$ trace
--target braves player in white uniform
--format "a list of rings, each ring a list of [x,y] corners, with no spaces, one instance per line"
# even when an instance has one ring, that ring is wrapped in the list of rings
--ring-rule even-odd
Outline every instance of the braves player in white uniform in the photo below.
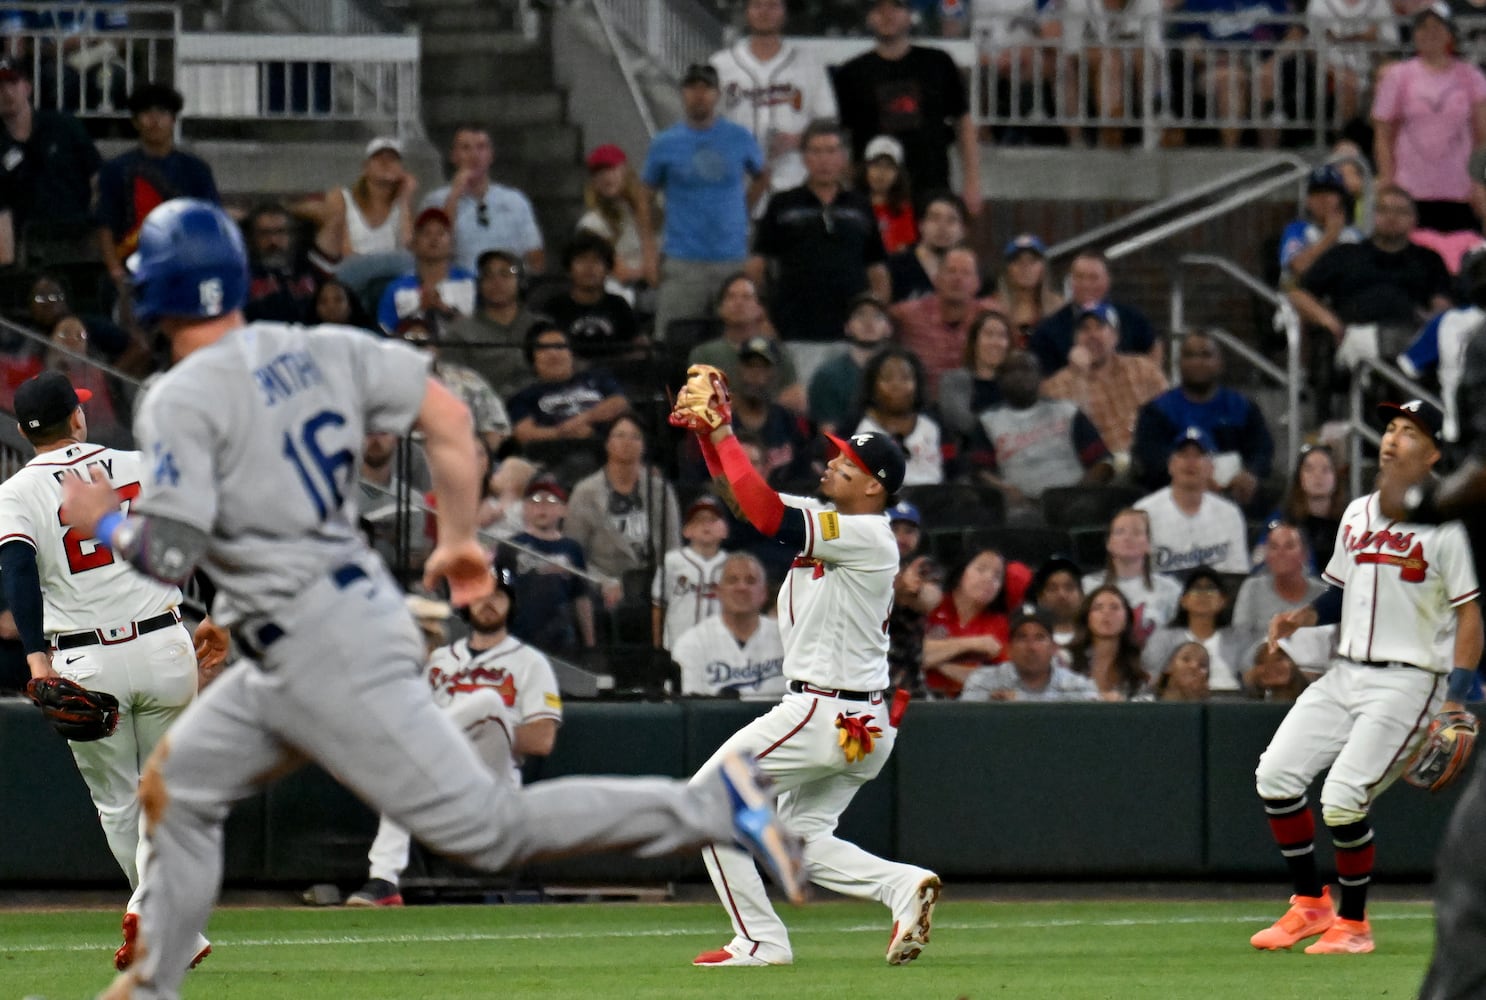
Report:
[[[712,54],[709,61],[718,72],[720,85],[720,115],[752,132],[764,154],[773,192],[804,185],[806,174],[800,150],[801,134],[812,120],[837,118],[835,95],[824,65],[807,52],[783,41],[782,34],[787,19],[786,0],[748,0],[744,9],[748,33],[729,48]],[[766,200],[761,198],[755,214],[761,214]]]
[[[141,577],[86,535],[64,525],[60,517],[64,478],[89,476],[95,469],[113,486],[126,508],[139,494],[142,474],[140,453],[87,444],[87,420],[81,405],[92,397],[88,390],[75,390],[62,373],[45,372],[20,385],[13,403],[22,433],[38,452],[27,465],[0,485],[0,580],[19,630],[33,678],[60,675],[85,687],[114,694],[120,704],[118,728],[107,739],[68,743],[97,810],[109,847],[133,890],[123,921],[124,942],[115,955],[116,966],[122,970],[132,962],[139,901],[144,890],[140,813],[136,793],[143,761],[197,692],[198,666],[190,634],[181,623],[179,588]],[[193,965],[211,950],[202,938]]]
[[[1319,934],[1307,954],[1351,954],[1372,952],[1374,944],[1365,909],[1375,850],[1368,815],[1372,802],[1398,777],[1439,709],[1459,709],[1463,695],[1446,687],[1452,669],[1474,671],[1483,651],[1477,580],[1466,535],[1458,522],[1437,526],[1396,521],[1381,512],[1378,492],[1353,500],[1344,513],[1335,549],[1323,575],[1330,589],[1309,606],[1276,615],[1269,628],[1271,645],[1303,626],[1341,622],[1336,656],[1327,672],[1301,694],[1260,759],[1255,779],[1273,834],[1289,866],[1295,890],[1290,909],[1275,924],[1250,938],[1256,949],[1285,949]],[[1378,407],[1387,424],[1379,452],[1380,478],[1415,483],[1426,481],[1439,457],[1443,416],[1431,405],[1417,400]],[[1330,766],[1321,794],[1323,819],[1333,840],[1341,892],[1337,907],[1319,878],[1313,852],[1314,822],[1304,793],[1317,773]]]
[[[555,744],[556,731],[562,717],[562,701],[551,663],[537,650],[508,634],[507,627],[516,598],[511,570],[497,566],[493,568],[497,589],[462,612],[472,631],[468,638],[434,650],[426,667],[426,677],[438,705],[460,727],[492,774],[517,786],[521,783],[520,767],[527,756],[549,756]],[[369,881],[346,900],[348,906],[401,906],[400,879],[408,864],[411,840],[407,830],[383,815],[368,853]]]
[[[895,966],[915,959],[928,941],[932,912],[941,890],[940,878],[928,870],[878,858],[835,836],[837,822],[859,787],[882,771],[895,743],[897,718],[890,718],[887,624],[898,566],[898,549],[885,512],[904,475],[905,456],[889,436],[863,432],[846,440],[827,435],[838,451],[819,482],[824,504],[807,498],[779,495],[767,486],[726,423],[698,439],[719,489],[729,489],[744,516],[763,533],[800,550],[779,592],[777,607],[788,692],[778,706],[733,735],[692,780],[707,782],[730,753],[752,753],[780,791],[780,816],[804,839],[808,879],[835,892],[881,901],[895,917],[886,960]],[[725,947],[696,956],[697,966],[757,966],[792,963],[788,932],[770,905],[759,875],[746,855],[726,845],[710,845],[702,854],[735,933]]]
[[[430,588],[448,579],[453,604],[464,607],[494,589],[488,561],[474,536],[480,477],[470,416],[461,402],[428,375],[428,360],[413,349],[348,328],[246,323],[247,263],[241,233],[220,207],[194,199],[175,199],[149,213],[130,259],[137,318],[161,326],[176,363],[150,387],[136,422],[147,470],[139,505],[125,516],[108,481],[71,479],[64,486],[63,521],[156,579],[180,580],[200,561],[214,570],[216,621],[233,629],[251,661],[225,673],[191,704],[152,754],[140,782],[151,889],[140,900],[140,958],[103,994],[109,1000],[177,997],[196,938],[210,915],[222,872],[222,826],[231,804],[307,760],[314,760],[432,849],[493,871],[539,854],[624,849],[651,856],[736,838],[755,849],[797,900],[801,897],[797,856],[748,760],[738,755],[723,762],[720,779],[700,786],[660,779],[560,779],[517,791],[491,773],[454,723],[436,706],[418,670],[424,648],[395,580],[357,533],[354,488],[360,448],[367,432],[422,432],[434,485],[439,532],[424,578]]]

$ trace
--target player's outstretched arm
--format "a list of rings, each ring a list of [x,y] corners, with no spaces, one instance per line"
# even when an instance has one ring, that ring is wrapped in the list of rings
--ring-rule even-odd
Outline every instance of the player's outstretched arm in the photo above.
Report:
[[[425,435],[425,452],[431,472],[438,520],[437,545],[425,564],[424,585],[431,590],[447,578],[452,604],[463,607],[489,593],[493,587],[488,558],[475,536],[479,498],[479,470],[483,464],[476,460],[477,441],[468,408],[444,386],[430,376],[415,426]]]

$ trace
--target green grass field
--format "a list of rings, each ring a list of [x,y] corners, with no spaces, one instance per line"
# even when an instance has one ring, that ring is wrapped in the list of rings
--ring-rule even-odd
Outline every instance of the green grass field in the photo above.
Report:
[[[882,960],[888,929],[880,906],[826,902],[785,914],[793,933],[795,963],[792,967],[700,969],[688,965],[693,955],[727,941],[727,923],[716,905],[535,905],[412,907],[398,910],[228,909],[215,913],[210,930],[215,952],[186,982],[186,997],[231,1000],[385,998],[440,1000],[481,997],[582,998],[854,998],[1001,998],[1063,1000],[1242,1000],[1410,998],[1421,980],[1431,945],[1431,910],[1426,904],[1380,903],[1371,915],[1379,948],[1373,955],[1342,957],[1253,952],[1246,938],[1279,914],[1273,906],[1252,902],[1076,902],[993,903],[948,901],[937,909],[932,942],[918,962],[893,969]],[[90,998],[111,980],[111,953],[117,942],[117,913],[98,911],[0,912],[0,1000]]]

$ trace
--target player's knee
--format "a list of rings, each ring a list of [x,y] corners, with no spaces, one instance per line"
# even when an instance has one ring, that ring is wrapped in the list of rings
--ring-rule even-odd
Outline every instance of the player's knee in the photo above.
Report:
[[[1368,815],[1365,806],[1355,803],[1326,803],[1323,798],[1322,818],[1325,825],[1329,828],[1336,829],[1365,821]]]
[[[139,792],[140,805],[145,817],[145,827],[147,834],[152,834],[166,811],[168,800],[165,780],[162,772],[165,762],[169,755],[169,736],[162,738],[150,756],[140,779]]]
[[[1267,757],[1262,757],[1255,774],[1257,792],[1260,798],[1266,800],[1286,800],[1297,799],[1305,794],[1308,783],[1304,776],[1270,762]]]

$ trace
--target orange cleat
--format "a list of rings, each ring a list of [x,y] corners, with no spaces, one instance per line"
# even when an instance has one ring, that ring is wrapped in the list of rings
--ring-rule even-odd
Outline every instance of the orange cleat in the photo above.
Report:
[[[1305,954],[1366,954],[1374,951],[1374,943],[1369,922],[1365,919],[1361,921],[1353,921],[1338,917],[1330,928],[1315,942],[1305,949]]]
[[[1289,910],[1273,925],[1253,935],[1250,940],[1251,946],[1261,950],[1274,950],[1289,949],[1302,940],[1327,932],[1337,920],[1332,904],[1329,887],[1324,887],[1320,897],[1291,896]]]

